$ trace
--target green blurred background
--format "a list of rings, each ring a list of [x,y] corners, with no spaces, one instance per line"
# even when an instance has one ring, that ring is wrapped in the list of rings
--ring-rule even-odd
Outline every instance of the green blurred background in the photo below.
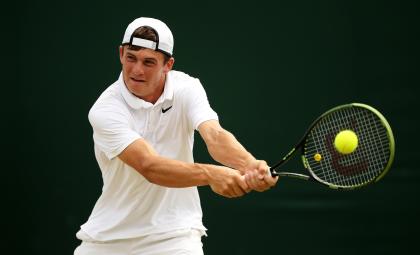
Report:
[[[335,105],[352,102],[371,104],[385,115],[393,128],[396,141],[396,158],[392,169],[380,183],[352,192],[333,191],[319,185],[291,179],[282,179],[276,187],[265,193],[252,193],[240,199],[226,199],[215,194],[207,187],[200,188],[205,224],[209,229],[207,238],[203,239],[205,254],[402,254],[417,248],[419,220],[420,173],[416,163],[418,156],[419,102],[418,5],[416,1],[236,1],[105,1],[50,1],[20,1],[10,12],[5,8],[6,30],[13,39],[6,38],[5,54],[13,60],[4,63],[4,96],[7,105],[3,110],[11,121],[3,126],[7,133],[4,145],[12,154],[6,158],[7,169],[3,169],[5,195],[4,224],[6,228],[5,247],[15,254],[72,254],[79,241],[74,237],[80,225],[84,223],[101,191],[102,179],[93,154],[92,131],[87,119],[88,110],[103,90],[118,78],[120,67],[117,51],[127,24],[137,17],[144,16],[159,18],[168,24],[175,36],[175,68],[200,78],[223,126],[230,131],[257,157],[274,163],[295,144],[314,118]],[[194,156],[197,162],[213,162],[197,134]],[[300,162],[293,160],[288,165],[292,171],[301,168]]]

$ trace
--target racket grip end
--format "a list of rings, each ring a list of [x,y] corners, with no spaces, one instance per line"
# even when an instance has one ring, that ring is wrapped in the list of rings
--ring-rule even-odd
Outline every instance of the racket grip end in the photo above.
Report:
[[[270,176],[275,177],[279,175],[273,168],[269,167],[268,170],[269,175],[272,175]]]

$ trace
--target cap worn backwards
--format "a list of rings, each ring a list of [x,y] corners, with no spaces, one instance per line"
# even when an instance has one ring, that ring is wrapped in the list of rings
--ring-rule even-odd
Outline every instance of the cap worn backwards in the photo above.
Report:
[[[174,41],[172,33],[166,24],[159,20],[152,18],[148,18],[142,17],[136,19],[128,25],[124,35],[122,43],[123,45],[128,44],[138,46],[155,50],[160,51],[172,57],[173,51]],[[136,29],[143,26],[152,28],[156,32],[157,36],[157,42],[141,38],[134,37],[133,34]]]

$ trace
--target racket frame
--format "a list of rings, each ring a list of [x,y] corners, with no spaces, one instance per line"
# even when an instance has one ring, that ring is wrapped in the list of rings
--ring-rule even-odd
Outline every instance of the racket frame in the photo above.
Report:
[[[331,109],[324,113],[320,116],[314,121],[312,123],[306,131],[303,137],[299,141],[293,149],[283,157],[281,161],[270,167],[269,168],[270,175],[274,177],[276,176],[289,177],[306,180],[316,181],[329,187],[335,189],[352,189],[362,187],[371,183],[376,182],[383,178],[389,170],[393,162],[395,154],[395,142],[392,130],[388,122],[385,118],[379,111],[372,107],[368,105],[361,103],[352,103],[348,104],[337,106]],[[310,133],[314,126],[326,116],[333,112],[343,108],[349,108],[351,107],[359,107],[364,108],[374,113],[380,120],[382,125],[386,128],[387,132],[386,131],[389,142],[389,149],[390,153],[389,157],[388,162],[383,171],[377,177],[370,181],[362,184],[351,186],[341,186],[326,182],[322,180],[314,174],[308,163],[306,158],[304,155],[304,144],[307,137]],[[289,172],[277,172],[276,169],[283,165],[298,151],[300,151],[303,164],[305,168],[310,173],[307,175]]]

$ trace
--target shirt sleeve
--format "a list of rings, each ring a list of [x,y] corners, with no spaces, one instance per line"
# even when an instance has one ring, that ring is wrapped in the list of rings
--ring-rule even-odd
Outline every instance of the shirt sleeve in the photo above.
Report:
[[[218,116],[216,112],[212,109],[210,105],[205,91],[201,83],[198,79],[195,79],[195,82],[192,83],[190,87],[189,85],[185,94],[185,101],[187,117],[190,123],[190,125],[193,129],[197,130],[199,125],[205,121],[210,120],[218,120]]]
[[[112,159],[117,156],[129,145],[141,137],[130,125],[130,119],[131,117],[129,113],[117,107],[94,107],[90,110],[88,118],[93,130],[93,135],[94,143],[98,146],[100,150],[104,152],[108,159]]]

